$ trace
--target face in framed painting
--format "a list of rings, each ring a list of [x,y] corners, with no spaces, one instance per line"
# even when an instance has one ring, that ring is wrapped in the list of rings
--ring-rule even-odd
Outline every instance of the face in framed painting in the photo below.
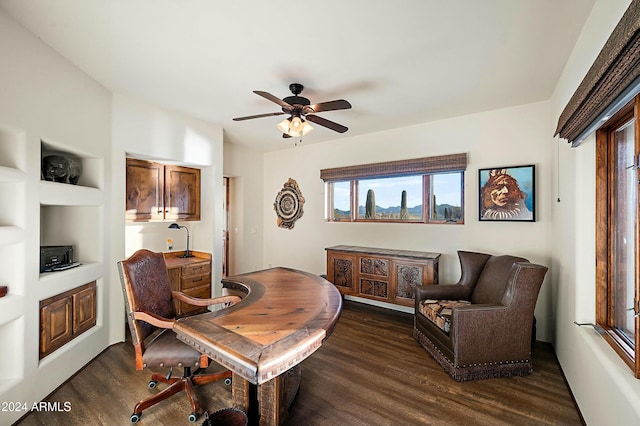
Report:
[[[479,170],[479,221],[520,221],[531,222],[535,221],[535,166],[531,165],[521,166],[488,168]]]

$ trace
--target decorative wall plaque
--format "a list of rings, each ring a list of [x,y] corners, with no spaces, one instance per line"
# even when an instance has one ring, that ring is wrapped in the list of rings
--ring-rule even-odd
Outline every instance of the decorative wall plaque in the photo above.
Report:
[[[282,228],[293,229],[295,223],[303,214],[303,205],[305,201],[304,197],[302,195],[297,183],[294,179],[289,178],[281,190],[277,195],[274,204],[274,209],[277,215],[277,225]]]

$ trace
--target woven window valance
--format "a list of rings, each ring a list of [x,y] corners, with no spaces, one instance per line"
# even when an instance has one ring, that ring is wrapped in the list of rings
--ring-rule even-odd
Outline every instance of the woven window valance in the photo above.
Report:
[[[566,139],[575,146],[580,142],[575,140],[598,121],[607,108],[623,96],[628,89],[640,80],[640,0],[633,0],[618,24],[607,41],[585,77],[568,103],[559,118],[556,131],[556,135]]]
[[[455,171],[465,171],[467,163],[467,153],[454,154],[405,160],[341,167],[320,170],[320,178],[325,181],[335,181],[368,178],[397,176],[415,174],[424,174]]]

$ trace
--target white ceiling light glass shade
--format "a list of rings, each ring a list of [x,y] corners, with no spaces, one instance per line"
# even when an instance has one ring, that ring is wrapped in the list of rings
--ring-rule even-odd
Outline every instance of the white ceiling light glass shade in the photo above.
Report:
[[[294,137],[300,137],[305,135],[314,128],[306,121],[297,116],[293,116],[283,120],[277,125],[278,129],[289,136]]]

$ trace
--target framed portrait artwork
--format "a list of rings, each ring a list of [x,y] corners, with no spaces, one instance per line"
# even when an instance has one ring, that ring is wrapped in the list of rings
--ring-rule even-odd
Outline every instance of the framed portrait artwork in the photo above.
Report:
[[[535,222],[535,165],[524,165],[526,166],[499,167],[479,169],[479,221],[514,221]]]

